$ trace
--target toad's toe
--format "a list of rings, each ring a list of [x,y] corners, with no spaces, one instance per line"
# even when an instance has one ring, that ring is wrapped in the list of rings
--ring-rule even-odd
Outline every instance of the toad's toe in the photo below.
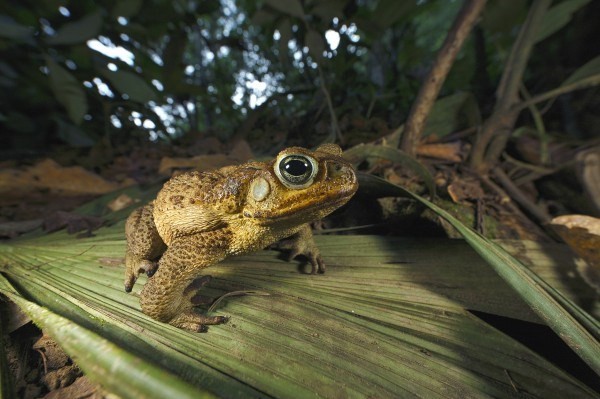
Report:
[[[207,332],[207,325],[216,325],[226,323],[229,318],[222,316],[206,316],[192,310],[188,310],[180,314],[170,321],[169,324],[182,329],[193,332]]]

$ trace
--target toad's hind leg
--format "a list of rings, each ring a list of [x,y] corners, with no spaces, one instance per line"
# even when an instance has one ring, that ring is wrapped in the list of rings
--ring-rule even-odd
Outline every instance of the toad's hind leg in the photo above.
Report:
[[[214,264],[224,259],[226,254],[227,241],[223,234],[217,234],[217,232],[203,232],[202,234],[183,237],[178,237],[167,249],[160,260],[158,270],[155,275],[148,279],[140,295],[140,302],[143,312],[155,319],[191,331],[205,331],[205,325],[220,324],[226,321],[225,317],[219,316],[211,317],[202,315],[194,311],[193,306],[198,303],[197,290],[210,281],[209,277],[198,278],[201,271],[206,267]]]
[[[126,221],[125,231],[127,242],[127,247],[125,259],[126,270],[124,283],[126,292],[130,292],[140,273],[145,273],[149,276],[153,275],[157,267],[156,259],[165,251],[166,247],[157,230],[153,218],[153,202],[148,204],[133,211]]]

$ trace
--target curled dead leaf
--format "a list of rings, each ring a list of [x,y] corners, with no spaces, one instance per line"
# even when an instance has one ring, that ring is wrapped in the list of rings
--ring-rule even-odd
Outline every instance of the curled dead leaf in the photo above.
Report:
[[[565,215],[554,218],[550,224],[553,228],[577,255],[586,261],[588,267],[582,268],[579,270],[586,282],[600,292],[600,219],[584,215]]]
[[[128,195],[126,194],[121,194],[116,198],[108,203],[107,206],[111,211],[115,212],[128,207],[132,205],[139,200],[137,200],[137,201]]]

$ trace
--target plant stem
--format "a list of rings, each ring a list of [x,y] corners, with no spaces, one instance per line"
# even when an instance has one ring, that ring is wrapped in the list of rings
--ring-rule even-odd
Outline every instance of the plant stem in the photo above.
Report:
[[[498,99],[492,114],[484,123],[479,139],[475,142],[471,156],[471,167],[480,174],[486,174],[497,162],[504,149],[512,131],[520,109],[512,107],[519,102],[519,89],[526,66],[532,49],[536,41],[536,34],[546,12],[552,0],[535,0],[521,29],[518,38],[513,46],[496,93]]]
[[[522,207],[530,214],[536,218],[539,223],[544,224],[549,222],[551,218],[546,211],[538,206],[528,198],[522,190],[517,187],[500,167],[493,169],[493,174],[513,200],[517,202]]]
[[[344,140],[341,131],[330,94],[325,84],[325,79],[320,65],[318,65],[318,70],[320,83],[320,87],[326,99],[327,104],[331,119],[332,127],[335,133],[336,138],[340,144],[344,144]]]
[[[549,138],[547,131],[544,124],[541,112],[538,110],[535,104],[530,104],[528,107],[535,124],[537,133],[539,137],[540,143],[540,163],[543,165],[549,165],[549,152],[548,148]],[[522,95],[526,100],[530,100],[531,96],[528,91],[523,84],[521,88]]]
[[[573,83],[561,86],[557,88],[538,95],[514,105],[515,109],[520,111],[534,104],[551,99],[570,92],[594,86],[600,85],[600,74],[596,74]]]
[[[458,53],[485,6],[487,0],[466,0],[457,17],[435,59],[431,69],[426,77],[408,116],[404,133],[402,137],[401,148],[413,158],[416,154],[416,149],[420,140],[426,120]]]

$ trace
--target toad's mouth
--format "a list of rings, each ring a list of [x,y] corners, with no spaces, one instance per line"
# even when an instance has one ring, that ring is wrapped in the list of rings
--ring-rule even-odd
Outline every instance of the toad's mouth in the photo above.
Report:
[[[280,209],[276,212],[257,211],[251,214],[245,216],[251,217],[259,220],[261,225],[262,224],[266,225],[298,219],[307,219],[303,223],[315,220],[325,216],[347,203],[353,195],[355,191],[351,191],[347,195],[337,196],[335,198],[325,198],[318,200],[317,204],[312,202],[302,206],[297,206]],[[325,210],[329,210],[326,213],[317,217],[311,217],[312,215],[320,213]]]

